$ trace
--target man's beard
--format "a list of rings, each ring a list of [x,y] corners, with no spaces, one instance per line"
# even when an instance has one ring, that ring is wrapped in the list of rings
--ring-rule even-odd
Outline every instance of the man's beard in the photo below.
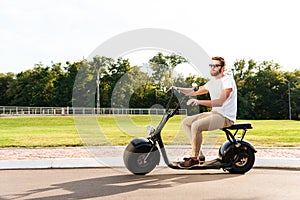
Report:
[[[219,75],[220,73],[221,75],[221,69],[217,70],[219,71],[215,71],[211,72],[213,71],[210,72],[211,76],[213,76],[214,77]]]

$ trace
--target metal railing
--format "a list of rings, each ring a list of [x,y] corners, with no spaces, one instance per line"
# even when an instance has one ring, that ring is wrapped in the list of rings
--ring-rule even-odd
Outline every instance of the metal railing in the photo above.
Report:
[[[96,109],[98,108],[82,107],[34,107],[14,106],[0,106],[0,116],[10,116],[14,115],[15,116],[38,115],[106,115],[104,114],[110,115],[114,114],[121,115],[161,115],[165,113],[165,109],[152,108],[102,108]],[[179,109],[177,114],[182,115],[187,115],[187,109]]]

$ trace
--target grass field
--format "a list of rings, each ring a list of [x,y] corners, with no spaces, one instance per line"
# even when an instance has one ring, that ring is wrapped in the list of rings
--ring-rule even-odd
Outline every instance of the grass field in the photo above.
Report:
[[[132,138],[139,137],[146,137],[146,126],[150,124],[157,125],[162,116],[148,116],[134,115],[132,116],[101,116],[96,118],[92,117],[57,116],[29,117],[0,117],[0,147],[34,147],[57,146],[71,146],[94,145],[127,145]],[[237,120],[240,121],[247,121],[253,124],[254,129],[248,131],[245,139],[249,141],[256,146],[300,146],[300,121],[278,120]],[[189,144],[188,140],[180,126],[182,116],[176,116],[170,120],[163,131],[163,138],[166,144]],[[218,131],[207,134],[204,138],[204,144],[210,145],[221,144],[226,139],[222,132]]]

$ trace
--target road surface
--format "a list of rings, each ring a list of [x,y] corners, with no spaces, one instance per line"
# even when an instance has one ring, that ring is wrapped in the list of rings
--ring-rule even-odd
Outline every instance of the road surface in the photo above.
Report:
[[[223,200],[231,199],[229,200],[242,199],[246,200],[255,199],[270,199],[274,200],[279,199],[299,199],[300,193],[300,171],[253,169],[245,175],[234,175],[218,170],[187,171],[183,170],[178,171],[166,168],[159,168],[145,176],[137,176],[127,173],[123,170],[112,169],[108,168],[90,168],[88,169],[54,169],[32,170],[0,170],[1,183],[0,188],[0,200],[9,199],[42,199],[46,200],[55,199],[118,199],[153,199],[176,199],[180,200],[185,199]]]

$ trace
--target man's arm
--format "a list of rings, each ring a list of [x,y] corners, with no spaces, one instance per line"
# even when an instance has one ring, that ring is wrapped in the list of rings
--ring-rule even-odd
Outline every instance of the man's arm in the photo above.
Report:
[[[202,86],[201,85],[197,91],[194,91],[194,88],[185,88],[177,87],[177,90],[181,90],[179,91],[182,92],[182,93],[190,96],[194,96],[206,94],[208,93],[208,90],[207,90]]]
[[[222,91],[222,92],[219,98],[218,99],[210,100],[197,100],[197,104],[200,105],[208,107],[221,107],[230,96],[231,93],[233,89],[231,88],[227,88],[223,90]]]

